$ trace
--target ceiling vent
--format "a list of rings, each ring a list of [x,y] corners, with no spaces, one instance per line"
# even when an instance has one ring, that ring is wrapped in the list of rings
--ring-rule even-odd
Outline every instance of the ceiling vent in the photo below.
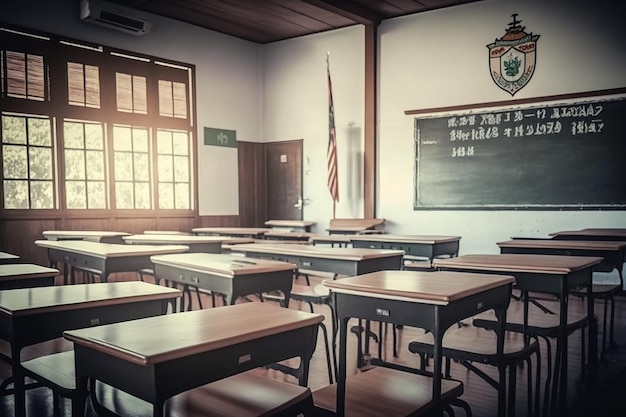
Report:
[[[137,36],[143,35],[149,32],[151,27],[151,22],[135,10],[100,0],[81,0],[80,15],[81,21],[95,24]]]

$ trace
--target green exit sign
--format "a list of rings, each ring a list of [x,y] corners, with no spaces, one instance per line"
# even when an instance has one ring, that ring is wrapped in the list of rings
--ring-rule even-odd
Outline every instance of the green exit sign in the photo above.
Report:
[[[236,131],[223,129],[204,127],[204,145],[215,146],[228,147],[237,148],[236,135]]]

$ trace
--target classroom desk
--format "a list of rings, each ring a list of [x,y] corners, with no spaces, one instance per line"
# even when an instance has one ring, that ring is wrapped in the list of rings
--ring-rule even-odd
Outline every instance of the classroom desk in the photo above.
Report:
[[[211,235],[226,236],[245,237],[258,239],[262,239],[267,231],[272,230],[269,228],[256,228],[234,227],[202,227],[198,228],[193,228],[192,232],[197,235]]]
[[[216,308],[179,313],[109,325],[65,332],[64,336],[74,343],[76,379],[76,387],[80,394],[72,407],[73,417],[83,417],[85,413],[85,398],[87,394],[87,378],[94,378],[153,404],[155,416],[163,416],[163,407],[166,400],[175,395],[217,380],[294,357],[300,357],[299,385],[307,386],[309,370],[309,362],[315,349],[318,327],[323,320],[323,315],[282,308],[268,303],[252,302]]]
[[[181,254],[157,255],[151,257],[154,267],[154,274],[156,278],[204,289],[224,295],[226,299],[226,304],[234,304],[237,298],[247,295],[279,290],[284,294],[286,306],[288,304],[296,265],[288,263],[265,260],[260,259],[256,260],[246,259],[240,256],[221,254],[195,253],[185,253]],[[191,299],[187,307],[191,309]],[[185,308],[183,303],[181,310]]]
[[[17,255],[12,254],[4,252],[0,252],[0,265],[5,264],[19,263],[20,257]]]
[[[337,275],[355,275],[382,270],[401,270],[404,252],[399,250],[366,249],[346,248],[331,248],[307,245],[283,244],[243,244],[232,247],[232,252],[244,253],[247,257],[268,259],[286,262],[296,265],[298,269],[303,269],[321,272],[328,272]]]
[[[46,286],[51,286],[55,284],[55,278],[60,272],[56,269],[33,264],[0,264],[0,290],[22,288],[28,288]]]
[[[310,232],[312,225],[317,223],[312,221],[294,220],[267,220],[264,224],[269,227],[273,229],[281,230],[285,231],[304,232]]]
[[[555,239],[584,240],[611,240],[626,241],[626,229],[618,228],[589,228],[576,231],[561,231],[548,234]]]
[[[460,236],[399,235],[383,234],[369,234],[361,235],[351,236],[352,247],[359,248],[394,249],[405,251],[405,256],[414,257],[427,258],[430,266],[434,258],[441,256],[446,256],[453,257],[458,255]]]
[[[331,248],[338,244],[338,247],[349,247],[352,243],[351,237],[352,239],[353,235],[349,234],[331,234],[327,235],[319,234],[314,234],[309,237],[309,242],[314,245],[319,244],[324,244],[331,245]]]
[[[136,234],[122,237],[125,243],[132,244],[165,245],[184,245],[189,247],[188,252],[197,253],[221,253],[223,244],[231,243],[232,238],[223,236],[209,236],[166,234],[161,235],[157,234]]]
[[[553,394],[554,398],[553,407],[558,407],[561,412],[565,412],[567,389],[567,354],[568,350],[567,335],[568,297],[570,291],[587,285],[587,316],[589,320],[588,345],[589,364],[593,366],[597,365],[597,326],[594,319],[594,299],[591,289],[593,267],[603,260],[599,257],[590,257],[555,255],[515,254],[490,254],[486,255],[465,255],[453,258],[434,259],[433,265],[437,270],[506,274],[514,275],[516,281],[515,286],[524,293],[524,334],[527,326],[528,302],[527,291],[556,294],[560,301],[560,319],[554,367]]]
[[[120,244],[125,242],[121,239],[125,236],[129,235],[131,233],[111,231],[93,231],[71,230],[47,230],[42,233],[47,240],[59,241],[62,240],[83,240],[106,243],[116,243]]]
[[[494,309],[501,323],[498,330],[498,353],[503,352],[505,318],[514,280],[513,276],[448,272],[396,271],[381,271],[373,273],[323,282],[330,289],[334,297],[340,326],[339,371],[337,389],[337,415],[344,416],[344,409],[346,370],[346,346],[348,322],[350,318],[357,318],[423,328],[432,332],[434,339],[434,362],[432,396],[436,407],[440,406],[442,363],[442,339],[445,332],[450,326],[481,311]],[[499,398],[498,402],[499,410],[505,410],[505,398]],[[503,383],[504,369],[500,369],[500,381]]]
[[[11,358],[0,356],[12,364],[12,378],[15,389],[15,415],[21,417],[25,415],[25,382],[20,363],[20,353],[24,347],[63,336],[65,330],[87,327],[167,313],[168,302],[180,296],[180,291],[139,281],[126,282],[103,283],[4,290],[0,291],[0,338],[9,342],[11,346]]]
[[[103,243],[88,241],[66,241],[36,240],[35,245],[48,249],[48,256],[51,263],[61,262],[72,268],[72,276],[75,269],[84,270],[99,275],[102,282],[107,282],[109,274],[119,272],[134,272],[153,267],[149,257],[158,254],[179,253],[188,251],[188,247],[181,245],[132,245]],[[68,284],[68,268],[64,268],[64,282]]]
[[[497,243],[500,249],[501,253],[519,253],[536,254],[559,255],[590,256],[603,257],[603,262],[595,267],[601,267],[604,265],[608,266],[610,271],[616,269],[620,277],[620,282],[623,282],[622,267],[626,254],[626,241],[579,240],[543,239],[532,239],[528,240],[520,239],[511,240]]]
[[[266,232],[264,236],[266,240],[291,241],[297,241],[305,243],[309,242],[310,238],[313,234],[309,232],[295,231],[287,231],[279,229],[273,229],[267,232]]]

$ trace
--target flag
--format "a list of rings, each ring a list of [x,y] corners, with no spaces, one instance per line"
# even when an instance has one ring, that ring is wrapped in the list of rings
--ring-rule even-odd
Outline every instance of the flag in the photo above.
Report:
[[[334,116],[334,108],[332,92],[332,86],[329,65],[329,61],[327,56],[327,67],[328,89],[329,111],[329,139],[327,153],[327,165],[328,173],[327,184],[334,203],[339,201],[338,185],[337,166],[336,134]]]

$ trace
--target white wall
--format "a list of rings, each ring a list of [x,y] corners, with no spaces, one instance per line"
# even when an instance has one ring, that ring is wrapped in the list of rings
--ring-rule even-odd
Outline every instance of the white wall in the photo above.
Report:
[[[329,53],[337,141],[339,196],[339,202],[336,206],[336,217],[363,217],[364,95],[364,27],[358,26],[274,43],[263,48],[264,64],[263,137],[265,141],[273,141],[303,139],[303,194],[306,204],[303,209],[304,220],[316,221],[315,230],[324,231],[333,215],[333,203],[326,185],[327,175],[327,147],[329,136],[329,119],[326,59]]]
[[[238,215],[238,187],[237,154],[235,148],[221,148],[203,145],[203,127],[209,127],[237,130],[237,140],[258,141],[260,136],[262,87],[261,70],[261,46],[256,44],[176,21],[153,15],[147,15],[152,23],[152,30],[144,36],[134,36],[79,21],[79,0],[23,0],[2,8],[0,20],[12,24],[97,43],[104,45],[196,65],[197,117],[198,165],[199,215]]]
[[[531,82],[515,95],[515,99],[606,89],[626,86],[626,47],[623,41],[626,29],[612,1],[587,2],[566,0],[528,0],[524,1],[496,0],[467,5],[385,21],[380,28],[380,46],[378,150],[378,195],[377,216],[388,220],[388,232],[408,234],[437,234],[462,236],[460,253],[498,253],[496,242],[508,239],[513,235],[546,236],[551,232],[589,227],[626,227],[626,214],[622,211],[413,211],[414,164],[413,133],[414,117],[403,114],[408,110],[507,100],[511,99],[510,95],[496,86],[488,71],[487,45],[503,35],[513,13],[518,13],[527,31],[540,35],[537,45],[537,66]]]

